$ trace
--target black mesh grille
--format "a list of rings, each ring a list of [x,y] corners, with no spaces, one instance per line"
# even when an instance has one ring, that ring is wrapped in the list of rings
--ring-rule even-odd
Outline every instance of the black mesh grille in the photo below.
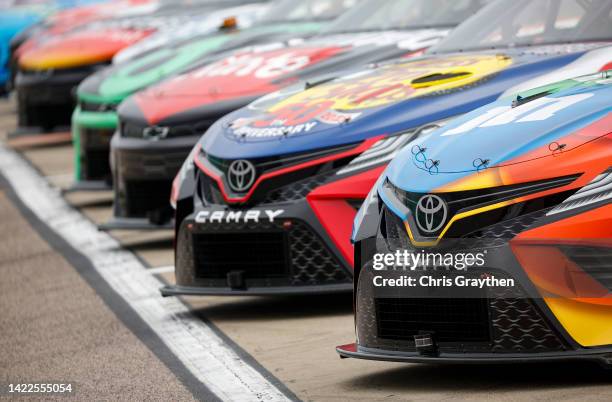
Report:
[[[194,236],[194,254],[196,277],[203,278],[212,278],[205,272],[209,270],[205,256],[210,255],[210,244],[201,241],[199,236],[205,235],[204,240],[218,238],[223,244],[223,251],[215,251],[213,272],[217,270],[216,266],[225,266],[225,272],[241,269],[245,271],[254,264],[263,268],[250,270],[261,279],[282,277],[282,281],[274,282],[278,285],[287,285],[299,286],[344,283],[351,282],[351,276],[320,238],[303,221],[291,220],[282,223],[258,222],[219,222],[200,224]],[[257,245],[260,239],[266,239],[266,243],[260,249]],[[200,245],[206,251],[200,256]]]
[[[358,144],[346,144],[344,145],[294,154],[284,155],[262,158],[254,159],[250,160],[253,164],[259,174],[282,167],[283,168],[316,159],[350,150]],[[223,159],[210,155],[206,155],[207,158],[210,163],[222,172],[226,172],[230,164],[235,160],[231,159]]]
[[[109,158],[109,150],[89,149],[85,151],[85,162],[83,165],[83,178],[87,180],[105,180],[111,177],[111,172]]]
[[[244,271],[244,278],[263,278],[287,276],[288,268],[287,260],[288,252],[288,239],[285,232],[271,232],[247,233],[242,232],[230,233],[200,233],[193,236],[196,265],[196,278],[225,278],[228,273],[234,271]]]
[[[315,176],[309,177],[303,180],[297,181],[286,186],[273,190],[267,194],[263,202],[264,204],[282,202],[295,201],[303,199],[312,191],[326,182],[328,178],[334,175],[333,171],[328,173],[320,174]]]
[[[412,335],[420,330],[434,331],[441,352],[456,353],[534,353],[564,350],[568,348],[531,299],[526,298],[524,290],[518,285],[513,288],[487,288],[481,299],[449,298],[445,299],[423,298],[411,298],[379,299],[375,297],[372,282],[373,272],[366,270],[360,274],[357,292],[357,328],[360,346],[395,351],[415,352],[415,347]],[[494,273],[497,278],[503,277],[501,273]]]
[[[442,193],[435,194],[446,202],[448,210],[446,223],[454,216],[463,211],[473,210],[484,205],[489,205],[531,194],[568,185],[574,181],[580,175],[573,175],[546,180],[474,190]],[[491,210],[458,220],[451,226],[445,236],[454,238],[463,236],[473,231],[522,214],[554,206],[569,196],[568,192],[554,194],[520,204],[521,211],[514,205]],[[427,194],[407,192],[396,187],[387,180],[385,184],[385,190],[387,194],[395,198],[412,212],[412,216],[417,217],[417,203]],[[446,225],[442,224],[436,233],[423,234],[416,224],[411,226],[413,233],[428,238],[436,237],[445,229]]]
[[[169,138],[202,135],[214,122],[216,120],[202,120],[192,124],[174,125],[164,126],[161,128],[167,128],[167,132],[164,137],[171,137]],[[121,136],[128,138],[137,138],[141,139],[146,138],[145,130],[150,127],[154,127],[147,124],[139,123],[126,122],[121,125]]]
[[[110,164],[109,160],[110,144],[114,129],[97,129],[81,128],[80,136],[82,153],[83,158],[82,163],[82,170],[83,178],[87,180],[105,180],[110,178],[111,174]]]
[[[128,216],[135,217],[146,217],[151,212],[169,207],[169,203],[172,181],[162,180],[160,181],[127,181],[125,184],[125,203]]]
[[[491,321],[493,336],[492,352],[511,352],[517,353],[558,351],[566,349],[556,333],[550,326],[530,299],[519,297],[510,288],[499,288],[489,290],[490,298],[489,307],[491,314]]]
[[[490,338],[487,299],[483,298],[448,299],[442,298],[411,299],[391,298],[376,298],[375,304],[378,332],[378,337],[383,339],[398,340],[410,340],[421,331],[427,331],[434,332],[438,342],[489,342]]]

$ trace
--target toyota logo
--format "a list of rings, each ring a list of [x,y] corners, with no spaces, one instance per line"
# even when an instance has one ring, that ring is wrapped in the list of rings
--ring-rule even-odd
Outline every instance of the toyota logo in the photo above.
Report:
[[[168,135],[169,131],[169,127],[151,126],[150,126],[143,129],[143,138],[151,140],[156,141],[160,139],[165,139]]]
[[[239,193],[247,191],[254,183],[256,176],[256,171],[254,165],[250,162],[246,160],[237,160],[232,162],[229,166],[227,175],[229,187],[235,192]]]
[[[418,200],[416,207],[416,222],[419,229],[425,233],[434,233],[441,229],[446,222],[448,211],[447,205],[442,198],[435,195],[430,194],[422,197]]]

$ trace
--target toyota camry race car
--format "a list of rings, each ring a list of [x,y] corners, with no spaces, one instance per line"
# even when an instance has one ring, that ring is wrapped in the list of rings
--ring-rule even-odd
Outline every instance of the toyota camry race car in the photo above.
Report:
[[[18,106],[18,124],[22,127],[38,126],[48,129],[55,126],[68,125],[74,105],[74,90],[83,79],[94,72],[108,65],[116,52],[139,41],[158,30],[167,29],[178,26],[184,21],[200,16],[204,16],[211,11],[240,3],[240,0],[160,0],[151,7],[152,11],[148,13],[104,20],[91,23],[65,33],[45,38],[38,35],[22,45],[25,50],[18,50],[18,72],[15,82]]]
[[[408,144],[391,162],[357,215],[353,236],[355,243],[355,315],[357,343],[338,347],[341,356],[380,360],[428,362],[484,362],[495,361],[522,362],[534,359],[594,359],[611,366],[612,346],[612,119],[612,70],[543,87],[492,103]],[[398,262],[393,256],[405,254],[411,260]]]
[[[201,64],[209,63],[233,50],[250,45],[289,40],[312,35],[355,2],[348,0],[315,0],[305,1],[297,8],[294,0],[284,0],[273,5],[254,28],[240,30],[224,30],[214,34],[206,33],[190,38],[179,40],[136,59],[117,63],[90,76],[79,85],[77,92],[78,102],[72,118],[72,129],[75,154],[75,172],[76,184],[73,189],[106,189],[110,187],[111,177],[109,160],[110,140],[117,127],[117,117],[116,108],[121,101],[133,93],[155,83]],[[174,169],[173,174],[179,169],[182,159]],[[164,198],[167,204],[167,193]],[[197,141],[193,139],[191,145]]]
[[[576,8],[558,8],[560,1],[516,1],[511,4],[502,0],[488,6],[422,57],[389,63],[306,88],[298,86],[264,97],[216,122],[201,139],[176,178],[172,198],[175,206],[176,254],[175,263],[176,285],[162,289],[164,295],[187,294],[303,293],[350,289],[354,258],[353,248],[350,242],[351,226],[357,210],[388,162],[403,146],[453,118],[539,82],[555,82],[564,75],[574,76],[582,71],[599,71],[612,59],[612,47],[601,45],[612,38],[611,1],[586,3],[576,2]],[[431,157],[424,164],[432,173],[442,168],[440,158]],[[483,153],[479,164],[486,166],[490,157]],[[577,42],[567,45],[567,38]],[[462,155],[458,146],[457,157]]]
[[[290,46],[269,45],[239,51],[214,63],[207,64],[128,98],[119,108],[120,126],[111,143],[115,197],[115,220],[104,227],[109,228],[141,227],[147,224],[147,215],[155,223],[168,222],[172,215],[168,203],[168,196],[173,178],[187,155],[200,136],[215,121],[227,113],[246,105],[261,96],[301,81],[321,81],[337,75],[342,70],[422,51],[446,35],[450,27],[471,15],[482,5],[480,0],[461,2],[446,0],[371,0],[357,5],[321,34],[304,42]]]

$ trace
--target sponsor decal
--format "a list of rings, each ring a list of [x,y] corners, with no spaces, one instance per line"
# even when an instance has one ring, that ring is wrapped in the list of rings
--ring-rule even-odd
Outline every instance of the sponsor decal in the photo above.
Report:
[[[382,107],[414,97],[426,95],[439,94],[477,82],[484,77],[504,69],[512,63],[511,58],[501,55],[474,55],[472,56],[456,56],[443,59],[433,58],[392,64],[361,72],[298,92],[291,92],[284,98],[273,104],[267,101],[259,103],[267,106],[255,117],[237,119],[229,126],[233,133],[240,137],[276,137],[307,133],[320,124],[337,125],[352,121],[362,116],[366,111]]]
[[[235,54],[217,62],[207,65],[188,74],[175,78],[181,81],[193,79],[228,77],[245,78],[260,80],[270,80],[304,68],[314,63],[327,59],[343,49],[339,47],[319,48],[305,48],[284,49],[262,52],[255,51]]]
[[[239,223],[241,222],[246,223],[250,222],[259,223],[260,219],[265,221],[266,220],[271,223],[275,221],[275,219],[284,213],[284,209],[272,210],[264,210],[253,209],[249,210],[232,210],[228,211],[224,210],[218,210],[214,211],[206,210],[201,211],[196,214],[195,219],[195,223]]]

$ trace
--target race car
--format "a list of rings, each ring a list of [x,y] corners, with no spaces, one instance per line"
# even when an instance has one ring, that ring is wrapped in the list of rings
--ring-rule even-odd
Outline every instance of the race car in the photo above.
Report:
[[[310,81],[310,85],[335,76],[343,69],[361,66],[401,56],[410,56],[430,46],[446,35],[450,28],[474,13],[482,5],[480,0],[457,2],[449,0],[369,0],[355,6],[319,35],[298,44],[283,47],[279,44],[267,45],[241,50],[213,63],[209,63],[134,95],[122,103],[119,108],[120,127],[111,142],[115,199],[113,220],[102,227],[108,229],[154,227],[162,224],[171,225],[172,212],[167,203],[172,181],[185,158],[202,133],[216,120],[227,113],[244,106],[257,98],[300,81]]]
[[[42,20],[47,16],[56,11],[86,3],[94,2],[97,0],[78,0],[74,1],[51,1],[47,2],[29,1],[11,1],[0,4],[0,95],[5,94],[10,88],[10,56],[11,42],[16,37],[23,34],[26,30]]]
[[[18,49],[18,71],[15,82],[17,92],[18,122],[19,127],[39,127],[50,129],[56,126],[69,125],[74,103],[74,91],[79,83],[89,75],[110,64],[113,56],[120,50],[135,43],[159,30],[180,26],[181,22],[200,16],[204,16],[211,11],[241,3],[241,0],[161,0],[146,6],[151,11],[143,14],[139,12],[137,16],[128,16],[97,21],[59,35],[53,35],[47,38],[38,35],[30,39]]]
[[[569,11],[558,7],[559,1],[516,1],[511,4],[502,0],[492,3],[420,58],[396,61],[354,73],[336,80],[308,87],[296,86],[260,99],[216,122],[200,140],[175,180],[172,197],[175,207],[175,262],[176,284],[162,289],[163,295],[258,294],[299,293],[352,290],[353,264],[357,261],[350,240],[352,223],[358,209],[389,161],[402,147],[454,118],[500,98],[535,86],[534,82],[556,82],[566,74],[570,77],[602,69],[612,61],[612,27],[610,20],[612,1],[585,3]],[[440,158],[429,156],[426,162],[433,175],[436,168],[442,169]],[[483,153],[480,164],[486,166],[490,158]],[[568,37],[577,43],[566,43]],[[456,147],[458,157],[463,149]]]
[[[136,59],[124,61],[108,67],[92,75],[82,82],[77,90],[77,106],[72,117],[72,128],[75,157],[75,175],[76,183],[71,189],[107,189],[112,187],[109,159],[110,140],[117,127],[117,118],[116,109],[119,103],[130,95],[162,80],[199,65],[209,63],[238,48],[271,42],[282,42],[315,34],[318,30],[352,5],[354,1],[344,0],[312,0],[300,2],[300,7],[296,9],[294,0],[284,0],[272,5],[256,26],[244,30],[227,29],[214,34],[209,32],[196,35],[192,38],[182,38]],[[173,170],[175,174],[183,160]],[[164,198],[167,204],[167,193]]]
[[[18,68],[18,59],[21,54],[43,42],[49,40],[58,35],[64,34],[94,22],[116,18],[128,15],[133,16],[152,12],[158,5],[152,0],[111,0],[100,2],[93,0],[77,0],[66,2],[61,2],[62,5],[69,5],[74,2],[74,7],[55,12],[33,25],[13,36],[10,42],[10,60],[7,66],[11,74],[9,85],[10,90],[14,89],[14,83]]]
[[[532,360],[589,359],[612,366],[612,102],[612,69],[596,74],[541,87],[486,105],[409,144],[393,159],[357,215],[353,235],[355,246],[354,299],[357,342],[336,348],[342,357],[411,362],[523,362]],[[444,255],[449,264],[431,258],[398,263],[390,256],[388,265],[381,260],[395,253],[417,256]],[[460,255],[481,256],[481,261],[469,261]]]

